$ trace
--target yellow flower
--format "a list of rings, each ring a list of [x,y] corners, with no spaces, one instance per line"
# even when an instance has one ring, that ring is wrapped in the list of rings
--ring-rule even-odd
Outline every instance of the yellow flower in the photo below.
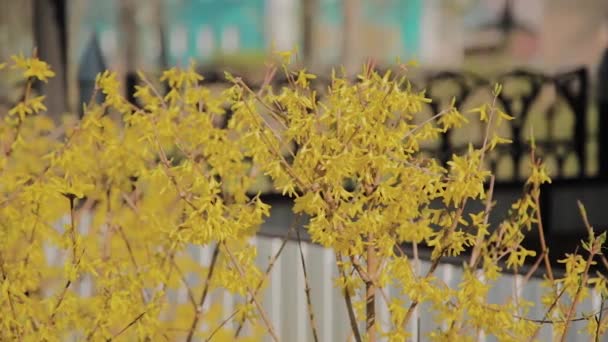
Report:
[[[23,69],[23,77],[28,78],[33,77],[45,82],[48,82],[48,79],[54,77],[55,74],[47,63],[36,58],[25,58],[21,55],[17,56],[12,56],[14,64],[14,68]]]

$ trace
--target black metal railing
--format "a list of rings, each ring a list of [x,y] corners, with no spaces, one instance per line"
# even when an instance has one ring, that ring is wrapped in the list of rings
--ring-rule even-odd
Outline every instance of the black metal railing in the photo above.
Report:
[[[513,142],[500,148],[490,158],[490,168],[496,173],[499,162],[507,158],[511,159],[509,176],[500,181],[517,182],[521,180],[529,147],[530,131],[526,131],[524,127],[531,127],[530,121],[539,121],[543,127],[534,127],[534,132],[543,133],[535,139],[539,155],[556,161],[552,176],[557,179],[587,178],[593,176],[588,170],[589,157],[587,147],[596,137],[592,136],[587,132],[589,83],[586,69],[582,68],[569,72],[551,75],[519,69],[491,78],[485,78],[470,72],[457,72],[447,71],[429,74],[415,85],[419,89],[427,89],[427,94],[433,101],[427,105],[430,113],[439,113],[454,97],[456,107],[464,111],[482,102],[474,99],[486,96],[486,102],[493,88],[493,83],[506,84],[505,90],[497,98],[497,105],[507,113],[515,117],[509,124],[508,136]],[[457,132],[450,131],[441,136],[440,146],[425,149],[446,161],[452,153],[462,152],[467,146],[469,142],[478,145],[482,144],[482,134],[476,140],[470,136],[460,143],[456,138]],[[218,71],[204,72],[206,85],[229,85]],[[313,84],[321,93],[318,98],[322,100],[322,90],[326,88],[330,81],[320,77]],[[278,78],[271,85],[278,87],[288,84],[286,78]],[[259,89],[260,83],[245,79],[245,83],[255,90]],[[576,162],[567,169],[566,162],[573,158]],[[508,87],[512,82],[519,82],[519,86]],[[449,91],[438,89],[446,86],[450,87]],[[482,126],[480,122],[477,128],[481,130]]]

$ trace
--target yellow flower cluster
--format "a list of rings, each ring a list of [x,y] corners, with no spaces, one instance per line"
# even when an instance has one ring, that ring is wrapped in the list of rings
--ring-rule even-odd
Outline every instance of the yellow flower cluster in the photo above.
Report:
[[[202,86],[194,66],[166,70],[158,81],[169,85],[165,95],[143,73],[136,91],[137,104],[129,103],[121,94],[117,74],[107,71],[97,76],[97,91],[104,95],[103,104],[87,103],[83,119],[66,118],[58,127],[44,115],[43,96],[30,96],[31,81],[46,81],[54,75],[47,64],[37,59],[18,56],[8,65],[21,71],[27,82],[26,97],[6,114],[0,125],[0,340],[56,341],[71,337],[80,340],[148,340],[211,337],[229,341],[239,334],[222,323],[226,317],[253,325],[252,331],[278,338],[257,298],[266,276],[255,267],[256,250],[247,243],[269,214],[270,207],[252,192],[262,174],[271,177],[273,188],[294,199],[293,212],[310,217],[307,228],[312,240],[335,251],[340,275],[335,283],[343,290],[355,338],[360,338],[357,321],[366,322],[368,341],[381,334],[393,341],[406,340],[413,311],[422,303],[428,303],[440,326],[428,337],[442,342],[476,336],[482,331],[503,341],[534,337],[540,325],[524,317],[531,303],[524,301],[490,305],[487,294],[502,271],[500,264],[517,271],[535,253],[520,246],[527,232],[535,228],[542,231],[538,198],[541,184],[550,181],[543,166],[535,157],[524,197],[513,205],[510,216],[501,226],[491,230],[488,223],[493,180],[484,159],[497,145],[510,142],[494,134],[503,121],[513,119],[491,103],[464,114],[452,105],[421,124],[417,123],[424,104],[431,102],[422,91],[415,91],[404,74],[380,74],[367,65],[354,84],[333,72],[328,89],[314,88],[315,76],[304,70],[293,72],[283,64],[289,85],[279,89],[266,86],[256,93],[237,77],[225,75],[234,85],[218,93]],[[567,256],[564,279],[547,276],[546,316],[563,315],[563,323],[574,317],[576,303],[588,294],[583,285],[594,285],[603,296],[608,295],[604,275],[588,276],[593,257],[600,254],[605,237],[599,236],[585,244],[591,258]],[[487,123],[485,142],[451,158],[446,165],[420,152],[422,144],[474,119]],[[471,251],[464,278],[457,288],[450,288],[433,275],[444,256],[462,256]],[[246,299],[232,314],[204,305],[213,289],[223,289]],[[381,332],[369,304],[384,299],[391,315],[391,330]],[[432,267],[424,275],[415,267],[419,254],[408,257],[404,247],[414,250],[423,245],[430,246]],[[208,266],[197,263],[190,250],[199,246],[211,246],[214,254]],[[487,210],[465,215],[467,202],[485,201]],[[401,290],[401,299],[378,295],[388,284]],[[589,319],[590,333],[604,333],[608,323]],[[170,296],[181,287],[187,289],[187,303],[175,303]],[[564,306],[560,287],[572,300],[572,307]],[[88,280],[93,287],[86,295],[81,289]],[[226,117],[225,108],[230,108],[234,115]],[[546,252],[539,256],[548,263]],[[198,281],[187,281],[194,274]]]
[[[246,297],[262,278],[254,263],[256,252],[246,243],[269,213],[269,206],[247,192],[255,177],[240,138],[214,124],[215,118],[223,116],[224,95],[214,98],[196,84],[200,77],[194,71],[172,69],[163,76],[171,86],[170,95],[163,99],[151,85],[139,87],[137,94],[141,108],[127,102],[119,93],[121,87],[114,73],[106,72],[97,77],[97,88],[106,98],[102,104],[88,104],[83,120],[68,119],[58,127],[45,115],[32,115],[44,110],[41,97],[28,97],[12,109],[0,128],[2,147],[0,158],[0,244],[0,339],[29,341],[60,340],[73,336],[80,340],[105,340],[119,337],[128,340],[155,340],[163,336],[187,336],[195,316],[199,324],[203,318],[211,330],[222,321],[222,312],[215,307],[199,314],[201,292],[221,288]],[[15,57],[12,66],[21,70],[24,78],[44,80],[53,75],[47,64],[34,58]],[[189,274],[196,274],[202,279],[190,289],[195,301],[178,305],[169,301],[169,294],[187,285],[183,282]],[[189,251],[195,246],[216,245],[219,256],[213,265],[199,265]],[[84,295],[79,290],[87,280],[93,285],[92,293]],[[48,250],[55,250],[59,263],[49,260]],[[122,114],[122,122],[111,119],[110,111]],[[195,327],[194,336],[212,333]],[[177,313],[170,322],[162,318],[171,312]],[[13,115],[18,116],[18,122],[10,120]],[[222,330],[217,336],[229,336]]]

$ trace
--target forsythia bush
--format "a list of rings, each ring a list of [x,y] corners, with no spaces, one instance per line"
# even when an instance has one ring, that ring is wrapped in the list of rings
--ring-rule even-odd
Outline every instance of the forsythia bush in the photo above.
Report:
[[[588,268],[600,258],[605,237],[591,234],[582,254],[565,256],[566,272],[563,278],[553,276],[546,251],[539,255],[520,246],[525,234],[537,230],[542,235],[538,198],[541,184],[550,181],[540,160],[532,155],[532,171],[522,199],[512,205],[511,215],[498,227],[488,227],[488,216],[492,206],[493,177],[486,167],[485,158],[497,145],[509,142],[495,134],[500,124],[512,118],[490,102],[465,115],[452,106],[420,123],[418,114],[429,99],[409,86],[406,75],[379,74],[368,64],[355,84],[333,73],[329,89],[315,90],[310,83],[316,77],[303,71],[291,72],[283,62],[271,67],[264,87],[255,93],[241,79],[227,75],[233,86],[217,94],[199,84],[203,78],[191,68],[166,70],[159,80],[169,86],[164,94],[143,73],[135,95],[140,105],[127,102],[122,96],[116,74],[107,71],[97,77],[97,91],[104,95],[103,103],[87,103],[84,118],[66,117],[59,126],[40,112],[45,110],[44,96],[32,94],[32,83],[54,77],[46,62],[19,56],[1,67],[19,70],[27,81],[24,98],[5,115],[0,125],[0,335],[2,340],[50,341],[67,339],[94,340],[235,339],[239,334],[224,324],[229,319],[254,326],[252,338],[278,337],[258,298],[268,275],[254,265],[256,251],[248,243],[271,209],[251,190],[262,175],[270,176],[274,188],[295,200],[294,211],[309,217],[307,229],[313,241],[334,250],[340,275],[336,283],[342,290],[355,340],[373,340],[382,336],[397,341],[408,340],[407,324],[420,303],[429,303],[439,327],[428,338],[439,341],[473,340],[482,332],[502,340],[535,339],[542,323],[525,317],[530,306],[543,305],[559,339],[564,337],[578,305],[593,285],[603,297],[607,295],[605,276],[591,275]],[[523,298],[502,304],[489,304],[487,294],[504,269],[516,270],[531,256],[547,268],[543,303],[527,303]],[[474,119],[484,122],[487,128],[483,146],[471,146],[464,155],[454,155],[447,166],[420,152],[420,145]],[[443,257],[470,252],[464,263],[465,278],[453,289],[433,275]],[[220,287],[248,299],[231,314],[214,307],[203,309],[211,291]],[[415,266],[417,255],[409,257],[402,247],[430,246],[432,267],[422,275]],[[391,330],[382,332],[374,317],[377,301],[386,301],[391,317]],[[189,246],[214,245],[211,263],[201,266],[187,250]],[[604,334],[608,324],[600,314],[588,317],[588,331],[592,336]],[[276,90],[267,84],[277,69],[285,73],[290,85]],[[188,304],[176,305],[170,295],[183,286],[188,288]],[[475,214],[463,215],[468,202],[483,201],[487,208]],[[406,301],[385,296],[382,289],[389,284],[400,289]],[[87,278],[94,288],[86,295],[77,290]],[[197,274],[196,286],[188,283],[185,274]],[[226,118],[225,107],[229,106],[234,114]],[[90,213],[91,223],[81,223]]]

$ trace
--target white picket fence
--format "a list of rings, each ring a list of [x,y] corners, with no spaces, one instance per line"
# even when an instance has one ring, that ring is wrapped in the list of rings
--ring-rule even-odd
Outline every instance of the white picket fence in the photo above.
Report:
[[[289,242],[270,275],[270,286],[264,298],[264,305],[282,341],[291,341],[302,342],[313,341],[308,319],[302,268],[297,242]],[[310,281],[312,302],[320,341],[347,341],[351,332],[343,297],[334,285],[333,280],[337,275],[334,253],[330,250],[315,245],[304,243],[303,249]],[[427,306],[422,304],[417,310],[410,324],[411,341],[425,341],[429,332],[437,328]],[[251,240],[258,249],[258,263],[262,269],[268,264],[268,260],[278,249],[282,242],[281,238],[266,237],[259,236]],[[503,303],[514,294],[516,280],[521,282],[522,276],[503,276],[490,293],[490,301],[494,303]],[[449,264],[444,264],[439,266],[435,274],[453,288],[457,287],[462,277],[462,268]],[[523,288],[517,289],[524,298],[539,303],[543,290],[540,285],[541,279],[533,279]],[[584,313],[598,312],[600,305],[600,297],[593,292],[591,296],[579,304],[577,317]],[[586,341],[591,339],[585,332],[586,322],[575,322],[571,325],[568,341]],[[389,327],[389,312],[383,300],[378,300],[378,321],[386,331]],[[552,341],[552,325],[545,325],[540,332],[539,341]],[[528,317],[541,320],[545,312],[540,305],[529,312]],[[390,296],[398,297],[400,290],[389,287],[383,290]],[[202,250],[201,255],[204,263],[209,260],[211,251],[207,248]],[[429,269],[431,263],[423,261],[420,266],[423,274]],[[496,339],[482,336],[481,341],[492,341]],[[231,305],[231,301],[227,300],[225,305]]]
[[[274,266],[269,276],[269,285],[263,295],[263,305],[281,341],[306,342],[313,340],[309,322],[304,287],[304,278],[297,241],[289,241]],[[308,272],[313,308],[320,341],[343,341],[352,340],[351,332],[343,296],[333,284],[338,272],[335,263],[335,256],[332,251],[313,244],[303,242],[302,247]],[[435,325],[432,313],[426,305],[420,305],[416,311],[410,324],[411,341],[425,341],[429,332],[440,327]],[[259,235],[251,239],[250,243],[256,246],[258,252],[256,261],[260,269],[264,270],[283,243],[283,238]],[[521,281],[521,276],[504,275],[490,292],[490,302],[503,303],[513,296],[516,286],[516,282]],[[452,288],[457,287],[462,277],[462,268],[449,264],[441,264],[434,273]],[[233,312],[236,303],[244,299],[234,297],[226,291],[218,291],[212,293],[203,310],[207,309],[213,303],[222,303],[225,316]],[[541,280],[533,278],[525,287],[516,289],[525,298],[538,304],[543,290],[540,285]],[[600,308],[600,298],[593,290],[591,295],[579,304],[576,316],[580,317],[583,313],[597,312]],[[591,338],[585,333],[586,321],[572,323],[567,341],[587,341]],[[212,257],[212,246],[192,246],[189,251],[204,265],[209,265]],[[383,300],[377,300],[378,323],[386,330],[389,326],[389,312]],[[90,296],[92,289],[91,279],[85,279],[76,288],[81,296]],[[548,324],[542,327],[538,341],[552,341],[552,326]],[[54,248],[44,248],[49,262],[61,263],[62,259]],[[539,305],[529,312],[527,318],[542,319],[545,312],[543,306]],[[86,234],[90,220],[85,214],[79,225],[81,233]],[[188,302],[185,288],[172,297],[182,303]],[[399,290],[392,286],[384,289],[389,297],[399,297]],[[422,274],[430,267],[430,263],[422,260],[420,267]],[[286,226],[280,227],[266,227],[266,231],[284,230]],[[480,341],[495,341],[492,337],[481,336]],[[200,329],[210,329],[202,321]],[[277,220],[272,220],[266,224],[277,224]],[[234,326],[235,322],[229,322],[228,326]],[[608,341],[608,337],[604,337],[601,341]],[[245,329],[242,336],[249,332]]]

